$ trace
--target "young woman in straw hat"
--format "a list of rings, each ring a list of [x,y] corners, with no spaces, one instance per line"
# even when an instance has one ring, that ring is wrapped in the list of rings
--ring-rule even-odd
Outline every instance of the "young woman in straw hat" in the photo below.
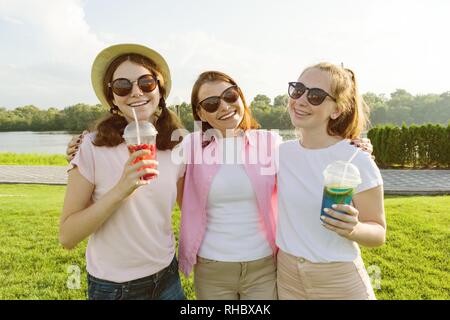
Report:
[[[172,161],[171,152],[177,143],[170,140],[173,130],[181,127],[176,116],[166,108],[165,101],[171,89],[170,71],[163,57],[152,49],[137,44],[120,44],[106,48],[97,55],[92,67],[92,82],[95,93],[103,105],[109,108],[111,115],[99,122],[94,132],[86,135],[70,163],[67,189],[60,224],[60,243],[69,250],[89,236],[86,252],[88,279],[88,299],[185,299],[180,282],[175,251],[175,241],[171,225],[171,214],[177,195],[177,185],[183,175],[183,166]],[[156,141],[157,151],[157,160],[142,160],[132,164],[137,158],[149,151],[140,150],[130,155],[122,137],[125,126],[133,120],[133,107],[139,120],[152,120],[158,132]],[[156,179],[148,180],[139,179],[148,173],[156,175]],[[156,170],[147,167],[156,165]]]

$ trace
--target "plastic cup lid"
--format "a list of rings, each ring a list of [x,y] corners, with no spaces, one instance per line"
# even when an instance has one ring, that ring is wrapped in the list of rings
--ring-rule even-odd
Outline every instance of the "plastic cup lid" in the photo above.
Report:
[[[158,134],[158,132],[152,123],[151,123],[147,121],[140,121],[138,122],[139,128],[139,133],[141,137],[148,136],[154,136]],[[128,124],[125,128],[124,132],[123,137],[136,137],[137,133],[136,122],[133,121]]]
[[[359,185],[362,181],[361,180],[359,169],[353,164],[345,161],[337,161],[328,165],[323,172],[325,180],[325,183],[330,182],[339,184],[347,186],[355,186]]]

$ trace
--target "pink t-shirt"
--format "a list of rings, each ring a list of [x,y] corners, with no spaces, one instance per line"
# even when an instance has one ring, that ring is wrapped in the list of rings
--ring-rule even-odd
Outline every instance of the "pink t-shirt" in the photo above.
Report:
[[[162,151],[158,150],[157,156],[159,176],[147,185],[139,188],[123,202],[120,206],[95,233],[90,236],[86,252],[87,270],[94,277],[115,282],[125,282],[149,276],[161,270],[169,265],[175,253],[175,242],[171,222],[172,210],[176,201],[177,189],[176,184],[180,176],[184,175],[184,165],[172,162],[171,150]],[[98,147],[91,144],[95,137],[95,132],[85,136],[77,154],[71,162],[71,166],[78,166],[80,174],[96,187],[92,195],[93,202],[97,201],[116,185],[122,175],[125,164],[129,157],[128,149],[124,143],[114,147]]]

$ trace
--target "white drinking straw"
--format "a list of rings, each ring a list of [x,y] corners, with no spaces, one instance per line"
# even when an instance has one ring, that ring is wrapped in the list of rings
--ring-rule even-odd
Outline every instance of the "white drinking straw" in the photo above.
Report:
[[[345,177],[347,173],[347,169],[349,165],[358,153],[360,150],[358,147],[357,149],[346,163],[344,167],[344,171],[342,176],[341,179],[341,186],[343,186],[343,182],[344,178]]]
[[[360,148],[357,148],[357,149],[351,157],[347,162],[347,163],[351,163],[352,161],[358,153],[360,150]]]
[[[136,113],[134,108],[132,108],[133,115],[135,120],[136,126],[137,136],[137,140],[139,146],[141,143],[140,139],[140,135],[138,121]]]

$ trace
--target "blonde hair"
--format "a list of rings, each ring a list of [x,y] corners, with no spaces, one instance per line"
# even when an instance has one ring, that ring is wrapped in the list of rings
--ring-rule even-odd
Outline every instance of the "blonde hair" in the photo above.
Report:
[[[302,72],[302,76],[307,70],[316,69],[328,73],[331,79],[331,90],[330,94],[335,98],[338,111],[342,112],[338,118],[329,120],[327,128],[328,134],[332,136],[339,136],[346,139],[353,139],[359,137],[361,133],[369,123],[369,109],[367,105],[359,94],[354,72],[353,71],[331,63],[326,62],[322,62],[307,68]]]

